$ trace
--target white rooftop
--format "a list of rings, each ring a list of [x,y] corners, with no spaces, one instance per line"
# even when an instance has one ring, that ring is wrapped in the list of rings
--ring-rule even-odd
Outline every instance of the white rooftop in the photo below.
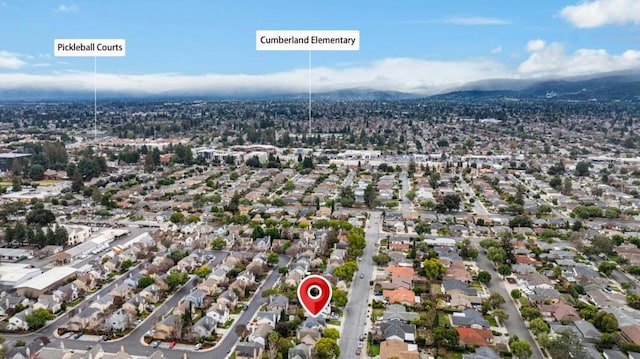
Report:
[[[42,290],[63,278],[65,278],[77,272],[77,269],[72,267],[66,266],[59,266],[61,267],[56,267],[34,278],[29,280],[22,284],[17,286],[17,288],[29,288],[37,290]]]

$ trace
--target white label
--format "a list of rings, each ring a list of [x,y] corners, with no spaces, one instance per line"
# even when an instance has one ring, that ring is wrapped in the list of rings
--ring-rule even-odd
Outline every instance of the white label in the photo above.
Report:
[[[124,57],[126,48],[125,43],[125,39],[54,39],[54,56],[63,57]]]
[[[256,33],[256,50],[263,51],[358,51],[360,46],[360,35],[359,30],[258,30]]]

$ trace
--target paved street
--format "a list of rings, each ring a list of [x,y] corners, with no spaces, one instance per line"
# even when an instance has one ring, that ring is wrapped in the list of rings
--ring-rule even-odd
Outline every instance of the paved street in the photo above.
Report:
[[[413,211],[412,204],[410,200],[405,196],[411,189],[410,183],[406,172],[404,171],[400,174],[401,184],[400,194],[401,212],[404,213],[408,213]]]
[[[371,288],[369,282],[373,277],[374,264],[371,258],[376,254],[376,249],[375,245],[379,238],[380,234],[379,230],[381,225],[381,211],[370,212],[369,225],[365,228],[366,238],[366,247],[363,254],[361,263],[359,262],[359,271],[356,275],[352,283],[349,298],[342,321],[342,332],[339,344],[341,352],[340,358],[354,358],[359,338],[364,332]],[[360,280],[360,273],[364,273],[364,278]]]
[[[487,271],[491,274],[491,281],[489,284],[489,289],[498,293],[504,297],[505,303],[502,308],[509,316],[509,317],[505,324],[508,331],[511,335],[516,335],[520,338],[532,344],[532,351],[533,353],[530,359],[542,359],[544,358],[537,345],[533,345],[535,341],[533,337],[527,328],[524,321],[520,315],[504,285],[504,283],[499,274],[494,270],[492,265],[481,249],[477,259],[477,263],[480,269]]]
[[[472,206],[474,210],[475,214],[482,216],[488,216],[491,214],[487,210],[483,203],[476,197],[474,192],[472,188],[463,180],[458,182],[460,188],[465,192],[469,194],[469,198],[474,198]]]

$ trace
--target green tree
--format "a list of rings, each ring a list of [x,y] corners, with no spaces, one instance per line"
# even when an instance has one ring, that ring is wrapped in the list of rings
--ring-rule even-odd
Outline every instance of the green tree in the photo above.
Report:
[[[430,258],[424,261],[424,267],[427,278],[432,279],[439,279],[443,276],[446,271],[446,267],[436,258]]]
[[[507,322],[505,321],[508,320],[509,316],[504,310],[500,309],[495,309],[490,313],[501,323]]]
[[[256,225],[253,229],[251,236],[254,239],[261,238],[265,237],[265,232],[261,225]]]
[[[213,250],[221,250],[225,248],[226,246],[226,242],[222,239],[220,237],[216,237],[212,242],[211,246]]]
[[[44,326],[46,322],[55,318],[53,314],[46,309],[42,308],[37,308],[39,309],[35,309],[30,313],[25,315],[25,319],[30,330],[38,329]]]
[[[348,293],[344,291],[334,287],[333,289],[332,287],[332,296],[331,300],[334,306],[338,307],[339,308],[343,308],[346,306],[348,299],[347,294]]]
[[[363,229],[358,227],[353,227],[347,234],[347,240],[349,245],[347,250],[350,256],[354,257],[358,257],[362,255],[364,248],[366,247],[365,234]]]
[[[610,275],[611,273],[617,266],[615,262],[606,261],[599,263],[598,268],[599,272],[600,272],[605,275]]]
[[[488,301],[490,304],[492,308],[500,308],[505,302],[505,301],[504,297],[497,292],[491,292]]]
[[[584,358],[584,351],[582,343],[577,334],[570,330],[562,331],[557,335],[552,337],[545,346],[551,357],[555,359],[561,359]]]
[[[516,358],[521,359],[526,359],[530,358],[532,354],[532,350],[531,345],[527,342],[523,340],[518,340],[510,344],[510,348],[512,353]]]
[[[441,326],[433,328],[433,342],[436,347],[440,347],[444,348],[451,349],[457,348],[459,340],[459,333],[453,328],[445,328]]]
[[[178,224],[183,222],[185,217],[183,213],[181,212],[174,212],[170,217],[170,221],[175,224]]]
[[[179,286],[184,285],[188,280],[188,274],[184,272],[180,272],[175,270],[173,270],[167,275],[166,280],[170,290],[172,290],[178,287]]]
[[[364,192],[364,201],[367,206],[372,207],[374,204],[376,200],[377,195],[376,194],[376,190],[373,185],[370,182],[365,189]]]
[[[599,311],[594,317],[592,321],[594,326],[599,330],[604,333],[613,333],[617,331],[619,327],[618,319],[612,313],[601,311]]]
[[[343,280],[350,280],[354,277],[353,276],[358,269],[358,265],[355,261],[351,260],[352,261],[348,261],[342,265],[334,268],[333,275]]]
[[[20,176],[14,175],[12,178],[12,188],[13,192],[18,192],[22,190],[22,179]]]
[[[145,288],[155,283],[155,281],[153,277],[149,276],[143,276],[138,280],[137,287],[140,288]]]
[[[429,223],[423,222],[418,222],[420,223],[416,224],[414,229],[416,233],[420,235],[425,234],[430,234],[431,232],[431,227]]]
[[[318,340],[315,346],[316,353],[320,359],[335,359],[339,358],[340,354],[340,349],[335,339],[327,338],[325,337]]]
[[[29,176],[32,180],[37,181],[43,180],[44,178],[44,174],[45,170],[43,166],[39,164],[32,164],[29,171]]]
[[[190,215],[186,218],[186,222],[190,224],[192,223],[196,223],[200,221],[200,217],[196,215]]]
[[[207,265],[202,265],[194,271],[194,274],[201,278],[205,278],[212,272],[211,268]]]
[[[496,263],[502,263],[505,261],[506,257],[506,253],[502,247],[490,247],[487,251],[487,258],[492,261]]]
[[[289,349],[294,347],[291,338],[285,337],[280,337],[276,345],[279,353],[282,355],[282,358],[286,358],[288,354]]]
[[[586,249],[591,252],[591,251],[595,254],[600,254],[611,255],[613,252],[613,242],[610,238],[603,236],[597,236],[592,239],[591,244],[591,248],[584,248]]]
[[[328,338],[332,339],[337,341],[339,339],[340,335],[339,331],[337,329],[333,328],[328,328],[323,331],[322,336]]]
[[[489,283],[491,280],[491,275],[489,272],[485,271],[480,271],[477,276],[478,283],[479,282],[485,284]]]
[[[512,274],[512,268],[507,264],[501,264],[498,268],[498,273],[503,276],[507,276]]]
[[[267,263],[272,266],[278,264],[279,262],[279,257],[277,253],[273,253],[272,251],[267,257]]]
[[[542,333],[548,333],[550,329],[549,328],[548,324],[541,318],[534,318],[529,324],[529,328],[533,334],[537,336]]]
[[[26,217],[27,224],[36,224],[40,226],[46,226],[50,224],[55,222],[55,216],[52,211],[46,209],[38,208],[30,210]]]
[[[120,263],[120,271],[123,272],[127,271],[130,268],[134,265],[134,263],[131,259],[127,259]]]
[[[579,176],[585,176],[589,175],[589,170],[591,166],[589,162],[584,161],[580,161],[576,163],[574,175]]]
[[[147,154],[145,157],[144,164],[144,171],[147,173],[152,173],[154,172],[156,167],[153,160],[153,156],[151,154]]]
[[[391,260],[391,258],[388,254],[384,253],[379,253],[373,257],[373,260],[376,265],[381,266],[387,265]]]
[[[442,203],[446,208],[449,211],[457,211],[459,208],[461,200],[458,194],[448,194],[443,197]]]
[[[516,227],[532,227],[533,223],[531,219],[528,216],[524,215],[515,215],[514,218],[509,221],[509,226],[513,228]]]
[[[537,308],[529,305],[525,305],[520,308],[520,312],[524,320],[531,321],[542,316],[540,312]]]
[[[520,290],[516,288],[511,290],[510,294],[513,299],[518,299],[520,298],[522,294]]]

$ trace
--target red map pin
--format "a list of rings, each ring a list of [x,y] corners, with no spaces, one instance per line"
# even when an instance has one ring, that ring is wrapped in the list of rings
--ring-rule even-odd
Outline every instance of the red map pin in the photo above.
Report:
[[[298,286],[297,294],[300,302],[309,315],[313,317],[318,317],[321,312],[327,305],[330,301],[332,297],[332,289],[329,281],[323,277],[318,275],[312,275],[303,279]]]

